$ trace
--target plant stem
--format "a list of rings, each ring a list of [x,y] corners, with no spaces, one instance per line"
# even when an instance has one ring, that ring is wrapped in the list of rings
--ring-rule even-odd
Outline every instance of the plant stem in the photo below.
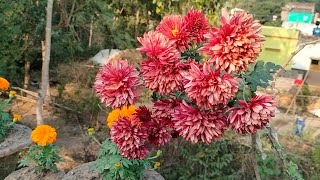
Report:
[[[90,136],[94,139],[93,140],[97,142],[97,144],[98,144],[102,147],[103,147],[101,143],[98,141],[94,135],[92,135]]]
[[[256,180],[261,180],[259,172],[258,165],[256,158],[256,149],[257,145],[256,141],[257,135],[255,134],[251,134],[251,138],[252,154],[252,161],[254,169]]]
[[[282,148],[276,136],[276,134],[271,127],[270,124],[267,124],[266,126],[267,132],[266,134],[270,142],[271,146],[275,149],[283,163],[284,167],[287,167],[287,162],[286,155],[282,150]]]

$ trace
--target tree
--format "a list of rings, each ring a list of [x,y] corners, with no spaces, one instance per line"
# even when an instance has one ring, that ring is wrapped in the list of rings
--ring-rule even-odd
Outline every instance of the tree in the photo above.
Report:
[[[43,101],[48,98],[46,97],[51,95],[46,93],[49,87],[49,66],[50,62],[51,44],[51,36],[52,18],[53,0],[48,0],[47,4],[46,23],[45,42],[44,51],[44,55],[42,67],[41,84],[41,88],[39,92],[38,93],[37,115],[37,124],[39,125],[43,124]]]

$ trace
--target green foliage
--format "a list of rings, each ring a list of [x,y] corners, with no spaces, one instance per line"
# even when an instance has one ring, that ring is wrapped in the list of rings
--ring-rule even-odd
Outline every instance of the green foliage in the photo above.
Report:
[[[308,97],[298,97],[296,100],[297,105],[301,106],[302,107],[302,111],[305,112],[307,111],[307,107],[309,104],[309,102]],[[304,83],[302,86],[301,93],[302,91],[302,95],[309,96],[311,96],[312,95],[309,89],[309,88],[308,84]]]
[[[320,145],[317,145],[313,151],[312,153],[312,157],[311,155],[313,161],[318,169],[319,167],[320,169]]]
[[[288,177],[293,180],[303,180],[303,178],[300,173],[299,173],[297,164],[295,164],[295,163],[291,161],[287,163],[287,168],[286,166],[285,172]]]
[[[103,175],[103,179],[107,180],[112,179],[138,180],[142,178],[145,169],[146,169],[151,167],[150,162],[150,161],[146,159],[142,160],[133,160],[135,159],[130,160],[126,158],[125,158],[119,154],[117,146],[112,142],[108,139],[106,139],[103,143],[99,152],[99,154],[94,166],[97,171]]]
[[[29,165],[33,163],[35,163],[35,172],[38,173],[42,172],[55,171],[57,170],[56,163],[61,161],[62,160],[59,154],[58,153],[58,148],[56,145],[50,144],[46,146],[34,145],[29,149],[26,155],[21,161],[19,165],[20,167]]]
[[[258,86],[265,88],[269,86],[269,81],[273,79],[273,78],[272,74],[276,72],[278,70],[282,68],[280,65],[276,65],[273,63],[269,62],[265,63],[262,61],[258,61],[254,66],[252,71],[245,74],[243,76],[248,85],[252,91],[256,91]]]
[[[256,157],[259,165],[259,171],[261,178],[262,179],[266,179],[266,180],[279,177],[279,176],[281,173],[281,171],[276,158],[272,155],[269,155],[264,159],[263,160],[261,156]]]
[[[4,100],[0,99],[0,142],[2,142],[6,137],[9,129],[14,123],[11,118],[9,113],[7,112],[7,108],[11,106],[10,101],[11,101],[13,97],[9,97],[9,99],[8,100]]]
[[[166,162],[164,163],[172,163],[174,164],[160,170],[165,179],[170,180],[193,180],[202,179],[206,180],[213,179],[251,179],[250,173],[251,173],[249,168],[248,171],[245,167],[241,168],[242,164],[243,163],[247,162],[245,153],[246,152],[245,147],[242,147],[241,145],[226,139],[222,139],[210,144],[204,144],[200,143],[189,145],[191,144],[187,144],[179,143],[178,148],[178,154],[172,154],[173,150],[169,150],[168,154],[170,154]],[[247,171],[244,175],[241,171]]]

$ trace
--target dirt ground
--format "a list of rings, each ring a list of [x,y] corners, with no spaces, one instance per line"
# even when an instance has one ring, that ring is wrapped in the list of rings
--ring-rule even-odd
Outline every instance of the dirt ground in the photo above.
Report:
[[[63,159],[63,162],[58,163],[58,168],[66,172],[79,165],[83,163],[93,161],[98,153],[99,147],[86,133],[87,127],[76,122],[76,121],[65,119],[57,113],[51,112],[45,109],[44,113],[44,117],[45,124],[48,124],[56,128],[57,134],[57,139],[56,143],[60,149],[60,153]],[[20,123],[29,127],[33,129],[36,127],[36,108],[34,103],[20,101],[16,101],[13,105],[12,111],[21,114],[23,117]],[[105,117],[101,117],[101,121],[103,121]],[[99,134],[100,137],[106,134]]]

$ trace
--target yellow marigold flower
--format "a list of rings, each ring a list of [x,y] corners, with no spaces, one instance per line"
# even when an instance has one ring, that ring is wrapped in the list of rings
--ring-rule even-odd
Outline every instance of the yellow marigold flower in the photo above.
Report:
[[[22,118],[23,117],[19,114],[13,114],[13,121],[16,122],[21,120]]]
[[[120,110],[119,108],[112,110],[109,114],[107,118],[107,124],[109,128],[111,128],[113,123],[117,121],[118,121],[119,117],[125,117],[129,119],[132,117],[135,112],[135,108],[136,109],[134,105],[129,105],[131,106],[123,106]]]
[[[36,127],[36,129],[32,131],[31,136],[32,141],[36,143],[41,146],[45,146],[49,144],[51,144],[56,141],[56,137],[57,135],[56,130],[52,127],[48,125],[40,125]]]
[[[117,170],[121,168],[121,164],[122,163],[118,162],[114,164],[115,169],[117,169]]]
[[[89,135],[91,135],[95,134],[95,132],[94,128],[88,128],[87,131]]]
[[[160,162],[156,162],[154,165],[154,168],[157,168],[155,169],[160,168],[161,164]]]
[[[1,77],[0,78],[0,90],[4,90],[4,91],[8,90],[10,84],[5,78]]]
[[[16,95],[16,91],[11,90],[9,93],[9,97],[11,97],[11,98],[15,96]]]

